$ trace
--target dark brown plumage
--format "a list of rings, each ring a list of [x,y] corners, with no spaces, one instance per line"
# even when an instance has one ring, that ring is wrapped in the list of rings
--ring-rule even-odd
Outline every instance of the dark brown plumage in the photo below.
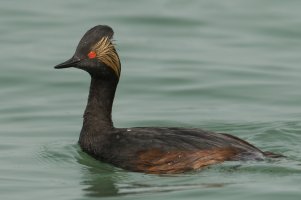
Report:
[[[179,173],[187,171],[200,169],[207,166],[225,161],[238,160],[261,160],[267,157],[276,157],[281,156],[269,152],[265,153],[249,143],[229,134],[216,133],[199,129],[175,128],[154,127],[114,128],[111,117],[112,105],[121,70],[121,67],[118,55],[111,41],[113,35],[113,31],[110,27],[101,25],[93,28],[84,35],[79,44],[73,57],[67,61],[54,68],[62,68],[73,67],[85,70],[91,75],[91,83],[87,106],[84,115],[83,126],[80,135],[79,144],[83,150],[97,159],[131,171],[160,174],[165,173]]]

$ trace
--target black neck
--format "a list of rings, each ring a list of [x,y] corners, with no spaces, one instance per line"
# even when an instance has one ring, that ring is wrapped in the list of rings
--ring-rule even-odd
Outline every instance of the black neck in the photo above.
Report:
[[[113,124],[111,114],[112,110],[112,106],[118,81],[119,80],[113,79],[108,79],[106,80],[92,76],[89,94],[88,101],[84,115],[83,125],[80,136],[80,140],[91,140],[91,139],[102,135],[112,129],[113,129]]]

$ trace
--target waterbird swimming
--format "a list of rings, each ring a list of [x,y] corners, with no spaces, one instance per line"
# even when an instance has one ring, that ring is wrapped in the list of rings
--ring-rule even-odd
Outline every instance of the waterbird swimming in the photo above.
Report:
[[[254,160],[262,160],[268,157],[281,157],[281,155],[262,151],[249,143],[237,137],[224,133],[217,133],[193,128],[147,127],[119,128],[115,128],[113,124],[111,115],[113,102],[117,85],[121,74],[121,65],[120,60],[112,40],[114,32],[111,27],[104,25],[98,25],[87,31],[80,41],[72,58],[54,67],[58,69],[72,67],[84,70],[90,74],[91,78],[90,88],[87,105],[83,117],[83,124],[79,139],[79,144],[83,151],[101,161],[109,163],[121,168],[132,171],[156,174],[163,174],[180,173],[193,170],[201,169],[207,166],[225,161]]]

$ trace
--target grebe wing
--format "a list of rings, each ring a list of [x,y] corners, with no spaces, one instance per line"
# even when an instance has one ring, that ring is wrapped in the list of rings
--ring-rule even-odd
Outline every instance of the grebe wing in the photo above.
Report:
[[[253,159],[262,158],[262,152],[252,145],[238,138],[225,134],[210,132],[199,129],[169,128],[136,127],[127,129],[117,129],[110,136],[106,150],[106,160],[118,166],[135,171],[143,171],[149,173],[177,173],[191,169],[198,169],[213,164],[222,162],[226,160],[242,160],[244,156]]]

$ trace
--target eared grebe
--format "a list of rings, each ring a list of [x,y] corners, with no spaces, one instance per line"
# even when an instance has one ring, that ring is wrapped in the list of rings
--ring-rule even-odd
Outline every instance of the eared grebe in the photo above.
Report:
[[[121,71],[121,66],[119,57],[112,42],[113,30],[108,26],[99,25],[89,30],[80,41],[73,57],[65,62],[56,66],[57,69],[63,68],[74,67],[87,71],[91,76],[91,83],[87,106],[83,118],[83,125],[79,139],[79,144],[84,152],[99,160],[110,163],[118,167],[132,171],[158,174],[171,173],[179,173],[192,170],[200,169],[206,166],[226,161],[241,160],[261,160],[267,157],[279,157],[280,155],[262,151],[245,141],[229,134],[211,132],[199,129],[179,128],[153,127],[115,128],[112,121],[111,116],[112,106],[116,89],[119,79]]]

